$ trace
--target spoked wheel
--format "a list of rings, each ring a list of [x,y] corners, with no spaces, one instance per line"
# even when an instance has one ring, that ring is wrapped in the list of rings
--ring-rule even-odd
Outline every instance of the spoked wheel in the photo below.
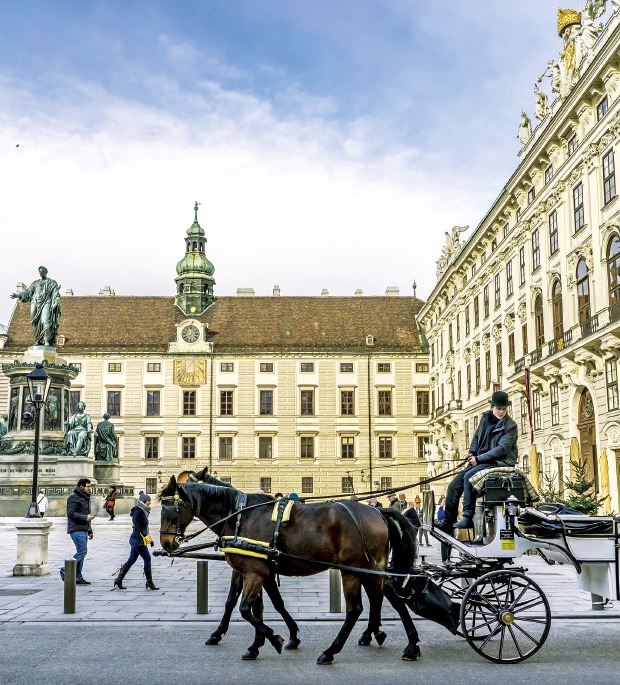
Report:
[[[485,574],[475,581],[468,589],[463,599],[460,616],[461,629],[470,646],[483,657],[495,663],[518,663],[530,657],[540,649],[547,638],[551,622],[550,608],[547,599],[538,585],[526,576],[515,571],[500,570]]]

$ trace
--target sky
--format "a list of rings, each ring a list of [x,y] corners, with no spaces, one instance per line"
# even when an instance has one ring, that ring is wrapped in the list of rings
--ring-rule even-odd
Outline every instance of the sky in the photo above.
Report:
[[[411,295],[414,280],[421,300],[431,293],[445,232],[455,225],[476,227],[519,163],[517,133],[522,107],[534,121],[534,83],[562,47],[556,32],[557,0],[181,0],[1,0],[0,17],[0,325],[9,323],[16,283],[34,281],[41,263],[61,286],[79,295],[95,295],[107,285],[119,295],[175,295],[175,264],[183,257],[185,230],[192,224],[194,201],[199,201],[199,221],[207,236],[207,256],[215,264],[216,295],[235,295],[237,288],[254,288],[257,295],[270,295],[275,284],[283,295],[352,295],[359,288],[367,295],[383,295],[389,285]],[[551,95],[547,78],[541,88]]]

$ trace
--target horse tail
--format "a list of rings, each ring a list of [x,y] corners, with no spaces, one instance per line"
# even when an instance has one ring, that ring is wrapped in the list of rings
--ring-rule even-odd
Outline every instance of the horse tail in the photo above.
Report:
[[[417,532],[415,528],[408,519],[394,509],[386,508],[381,508],[376,511],[379,511],[383,517],[388,527],[388,531],[391,556],[391,570],[395,573],[399,573],[408,574],[413,568],[417,551]]]

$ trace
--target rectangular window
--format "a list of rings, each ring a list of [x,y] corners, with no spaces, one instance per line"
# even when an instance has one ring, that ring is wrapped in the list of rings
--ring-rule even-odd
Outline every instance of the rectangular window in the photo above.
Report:
[[[514,334],[512,331],[508,336],[508,363],[513,364],[515,360],[515,341]]]
[[[466,384],[467,398],[469,399],[471,396],[472,375],[471,370],[471,364],[468,364],[466,368]]]
[[[530,204],[534,201],[535,197],[535,190],[532,186],[528,192],[528,204]]]
[[[303,361],[300,365],[300,372],[305,373],[309,373],[314,372],[314,363],[303,363]]]
[[[610,360],[606,360],[605,365],[608,411],[619,409],[618,375],[617,377],[617,359],[612,359]]]
[[[81,391],[77,390],[69,390],[69,412],[71,416],[77,412],[77,405],[81,400]]]
[[[220,390],[220,415],[225,416],[233,416],[233,390]]]
[[[540,241],[539,230],[535,229],[532,233],[532,270],[534,271],[540,267]]]
[[[503,238],[506,238],[510,230],[509,228],[509,224],[507,223],[503,225]]]
[[[528,352],[528,331],[527,324],[523,324],[522,329],[522,356],[525,356]]]
[[[314,390],[310,389],[311,390],[301,390],[300,397],[301,395],[301,415],[314,415]]]
[[[429,416],[429,391],[425,390],[416,391],[416,398],[417,416]]]
[[[503,372],[502,347],[501,341],[496,344],[496,380],[499,382],[502,376]]]
[[[462,372],[460,368],[457,373],[457,382],[456,399],[461,400],[462,378]]]
[[[467,304],[465,308],[465,335],[469,337],[470,331],[470,314],[469,305]]]
[[[340,394],[341,406],[341,415],[346,416],[350,416],[354,415],[354,390],[350,389],[351,390],[341,390]]]
[[[583,197],[583,185],[581,182],[573,189],[574,228],[574,233],[578,232],[585,225]]]
[[[233,440],[232,436],[221,436],[219,439],[219,450],[218,452],[220,460],[232,460],[233,456]]]
[[[474,262],[471,267],[471,274],[472,278],[475,276],[476,272],[476,265]]]
[[[352,373],[353,371],[353,363],[341,363],[340,366],[340,372],[343,373]]]
[[[550,254],[555,254],[559,249],[558,222],[557,216],[557,212],[555,209],[549,216],[549,228],[550,250]]]
[[[500,273],[496,273],[494,279],[494,306],[496,310],[501,304],[501,297],[500,280],[501,276]]]
[[[559,400],[559,388],[558,383],[550,383],[550,395],[551,417],[551,424],[555,426],[555,425],[559,425],[560,421]]]
[[[220,371],[225,373],[234,371],[234,363],[230,362],[221,362],[220,367]]]
[[[272,481],[271,477],[261,477],[259,481],[259,487],[261,491],[268,494],[271,493],[272,487]]]
[[[274,371],[274,367],[273,363],[260,363],[259,370],[260,368],[260,372],[266,372],[271,373]]]
[[[423,458],[425,454],[425,446],[429,441],[429,436],[417,436],[417,455],[419,459]]]
[[[453,332],[452,323],[448,323],[448,340],[449,350],[453,350]]]
[[[349,494],[354,493],[353,480],[353,476],[344,476],[341,480],[342,494]]]
[[[481,255],[481,265],[484,265],[486,261],[486,252],[482,252]]]
[[[479,325],[479,296],[477,295],[475,296],[474,297],[473,303],[474,317],[474,327],[478,327]]]
[[[392,390],[378,390],[378,414],[385,416],[392,416]]]
[[[379,459],[392,459],[392,437],[379,436]]]
[[[377,364],[377,372],[380,373],[389,373],[391,370],[391,364],[389,363],[381,363],[381,362]]]
[[[460,314],[456,313],[455,328],[455,332],[456,341],[459,342],[460,340]]]
[[[300,436],[300,459],[315,459],[314,440],[314,436]]]
[[[416,373],[428,373],[429,371],[429,365],[426,363],[416,363],[415,368]]]
[[[569,157],[577,150],[578,144],[577,136],[575,134],[570,140],[568,143],[568,155]]]
[[[184,436],[182,439],[182,459],[194,459],[196,455],[196,438]]]
[[[489,349],[485,353],[485,388],[488,390],[491,384],[491,354]]]
[[[520,207],[516,209],[516,219],[517,223],[520,222],[522,214],[522,211]]]
[[[608,98],[606,94],[597,106],[597,121],[599,121],[604,117],[608,110]]]
[[[474,416],[472,420],[473,422],[473,428],[474,434],[477,429],[479,421],[479,417],[477,416],[478,415]]]
[[[146,412],[147,416],[160,416],[160,390],[148,390],[147,393]]]
[[[159,437],[153,437],[147,436],[145,439],[145,455],[146,459],[159,459]]]
[[[150,373],[156,373],[161,372],[161,363],[147,363],[147,372]]]
[[[118,373],[122,372],[122,363],[118,362],[114,362],[114,363],[110,362],[109,364],[108,362],[108,372],[113,373]]]
[[[469,449],[470,443],[470,420],[466,419],[464,423],[464,430],[465,444],[467,449]]]
[[[307,477],[302,477],[301,486],[301,490],[302,494],[309,494],[313,493],[313,477],[309,477],[305,476]]]
[[[74,367],[78,370],[79,373],[81,373],[82,369],[82,365],[81,363],[71,362],[70,365]]]
[[[484,286],[483,295],[484,318],[488,318],[490,313],[489,290],[489,286],[488,284]]]
[[[108,391],[107,396],[107,413],[111,416],[120,416],[121,412],[121,391]]]
[[[536,390],[532,391],[533,418],[534,430],[540,430],[542,426],[541,407],[541,402],[540,391]]]
[[[196,415],[196,391],[191,390],[189,391],[183,391],[183,415],[187,416],[192,415]]]
[[[615,175],[615,167],[613,150],[610,150],[603,158],[603,169],[604,203],[606,204],[616,196]]]
[[[554,166],[550,165],[545,169],[544,179],[545,185],[549,183],[553,178],[553,167]]]
[[[476,394],[479,394],[481,389],[481,362],[478,356],[475,360],[475,390]]]
[[[513,294],[514,290],[513,283],[513,272],[512,259],[506,263],[506,294],[508,298]]]
[[[271,460],[273,457],[273,438],[270,436],[259,436],[259,459],[266,459]]]
[[[145,480],[145,492],[148,494],[153,494],[157,493],[158,489],[158,483],[157,478],[151,477],[147,477]]]
[[[520,281],[520,285],[525,284],[526,277],[525,248],[523,245],[519,251],[519,265],[520,275],[519,273]]]
[[[341,436],[341,459],[346,460],[354,459],[355,456],[354,451],[354,437],[350,436]]]
[[[259,396],[260,398],[260,404],[259,411],[260,415],[273,415],[274,410],[273,403],[273,390],[260,390]]]
[[[392,482],[393,484],[392,477],[381,477],[380,482],[380,489],[383,490],[391,489],[393,487]]]
[[[493,237],[491,244],[491,253],[493,253],[496,251],[497,245],[497,240],[494,238]]]

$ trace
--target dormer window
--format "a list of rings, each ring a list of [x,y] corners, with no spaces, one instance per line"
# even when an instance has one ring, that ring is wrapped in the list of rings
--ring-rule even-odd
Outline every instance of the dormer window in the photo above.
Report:
[[[374,336],[370,335],[367,335],[365,341],[366,339],[366,345],[369,346],[374,346],[375,340]]]

